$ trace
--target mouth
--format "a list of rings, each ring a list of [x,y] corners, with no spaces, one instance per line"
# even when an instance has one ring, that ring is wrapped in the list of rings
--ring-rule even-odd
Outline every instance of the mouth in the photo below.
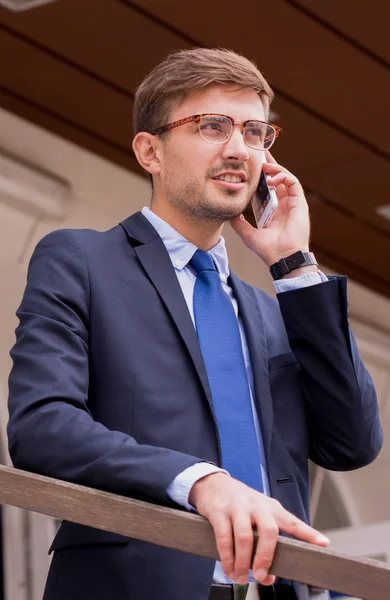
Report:
[[[246,179],[246,175],[242,174],[228,174],[224,173],[212,179],[214,180],[219,187],[236,191],[240,191],[245,187]]]

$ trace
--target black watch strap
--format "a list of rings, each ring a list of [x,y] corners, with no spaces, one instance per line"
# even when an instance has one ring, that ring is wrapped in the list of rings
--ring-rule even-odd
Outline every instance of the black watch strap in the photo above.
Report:
[[[292,271],[298,268],[314,265],[318,267],[315,257],[313,253],[309,252],[303,252],[299,251],[285,258],[280,259],[278,262],[273,264],[270,268],[270,272],[274,280],[278,280],[288,274]]]

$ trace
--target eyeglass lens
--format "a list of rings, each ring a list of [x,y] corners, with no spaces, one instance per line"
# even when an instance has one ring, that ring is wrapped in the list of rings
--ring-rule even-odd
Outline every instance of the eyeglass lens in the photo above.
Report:
[[[229,118],[217,115],[207,115],[201,117],[199,124],[199,131],[202,138],[206,141],[212,143],[223,143],[227,141],[231,135],[232,123]],[[245,143],[250,147],[261,150],[265,150],[271,147],[275,139],[275,129],[270,125],[263,123],[254,121],[247,123],[243,134]]]

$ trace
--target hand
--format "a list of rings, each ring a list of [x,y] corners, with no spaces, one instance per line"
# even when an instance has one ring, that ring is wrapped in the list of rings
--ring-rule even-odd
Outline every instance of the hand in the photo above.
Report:
[[[269,186],[275,186],[279,205],[270,223],[267,227],[260,229],[251,226],[242,216],[230,220],[233,228],[247,246],[257,254],[270,266],[282,258],[290,255],[297,251],[308,252],[309,248],[310,225],[308,205],[304,195],[303,189],[298,179],[287,170],[276,162],[270,153],[266,150],[265,155],[267,162],[263,163],[262,168],[264,172],[272,176],[268,181]]]
[[[307,542],[326,547],[329,542],[327,538],[283,508],[278,501],[264,495],[223,473],[213,473],[197,481],[191,489],[189,501],[201,515],[208,519],[214,530],[218,550],[224,571],[228,578],[242,584],[247,582],[250,567],[255,578],[264,585],[274,584],[275,576],[268,574],[273,558],[280,530]],[[257,550],[251,566],[251,560],[254,540],[253,527],[257,528],[258,538]]]

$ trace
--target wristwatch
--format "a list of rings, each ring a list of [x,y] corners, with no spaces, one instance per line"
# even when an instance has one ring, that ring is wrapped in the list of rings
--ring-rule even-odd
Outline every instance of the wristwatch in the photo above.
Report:
[[[298,268],[309,266],[313,265],[318,266],[314,254],[311,252],[303,252],[299,251],[289,256],[281,259],[270,267],[270,272],[274,280],[280,279],[294,270]]]

